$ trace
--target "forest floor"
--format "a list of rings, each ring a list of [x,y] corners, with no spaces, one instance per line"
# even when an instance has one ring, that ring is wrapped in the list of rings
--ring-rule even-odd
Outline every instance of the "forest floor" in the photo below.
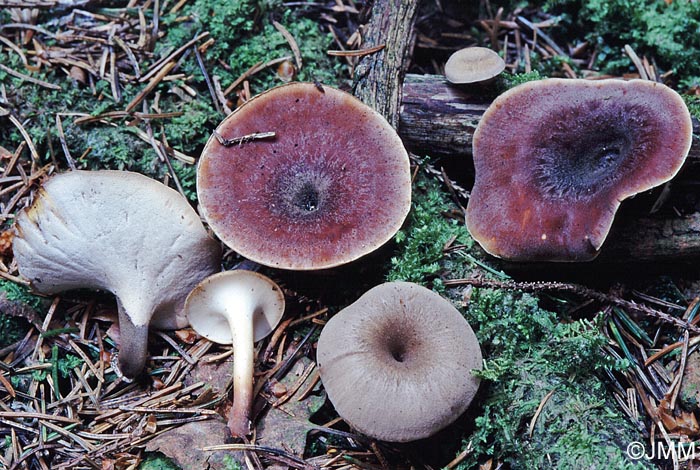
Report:
[[[116,306],[110,294],[79,291],[47,298],[32,295],[12,256],[13,221],[50,175],[74,168],[131,170],[155,178],[177,190],[196,207],[195,164],[212,131],[229,112],[258,93],[291,80],[313,81],[351,91],[355,71],[365,51],[362,37],[367,5],[353,0],[283,2],[279,0],[152,0],[112,1],[0,0],[0,403],[0,469],[152,469],[324,468],[339,469],[480,468],[697,468],[694,447],[700,436],[697,419],[700,384],[700,290],[696,258],[638,263],[632,257],[607,264],[526,267],[503,263],[484,253],[465,230],[464,212],[473,178],[472,162],[416,151],[412,154],[413,200],[409,218],[391,243],[366,259],[322,276],[264,269],[285,291],[288,311],[274,335],[258,344],[255,432],[250,441],[226,442],[223,419],[231,403],[231,348],[213,344],[190,329],[150,334],[148,372],[134,384],[118,379],[110,363],[119,341]],[[507,60],[506,73],[483,92],[491,98],[520,82],[548,77],[585,78],[644,78],[663,82],[680,92],[697,120],[700,108],[700,2],[643,0],[518,2],[424,0],[418,11],[408,73],[442,75],[444,62],[456,49],[474,45],[493,47]],[[485,353],[481,389],[469,411],[435,437],[407,445],[379,442],[356,433],[337,415],[324,393],[315,364],[315,345],[324,322],[371,287],[391,279],[423,284],[453,301],[473,327]],[[690,168],[680,183],[649,191],[622,208],[626,220],[640,214],[687,219],[699,211],[698,180]],[[629,449],[638,442],[651,458],[634,458]],[[227,250],[223,264],[230,269],[242,260]],[[660,456],[653,451],[658,445],[678,452]]]

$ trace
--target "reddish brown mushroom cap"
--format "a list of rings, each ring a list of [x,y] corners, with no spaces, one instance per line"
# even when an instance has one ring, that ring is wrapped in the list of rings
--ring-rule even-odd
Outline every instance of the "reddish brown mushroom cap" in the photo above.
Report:
[[[257,133],[274,132],[274,137],[225,146],[214,135],[209,140],[199,161],[197,187],[203,213],[215,233],[230,247],[251,260],[273,267],[301,270],[328,268],[352,261],[374,250],[389,240],[400,227],[409,210],[411,185],[408,155],[394,129],[377,113],[347,93],[309,83],[294,83],[272,89],[250,100],[225,119],[216,131],[226,140]]]
[[[489,254],[512,260],[581,261],[593,259],[599,251],[608,233],[620,201],[670,180],[680,169],[689,151],[692,137],[692,123],[686,106],[678,94],[662,84],[646,81],[548,79],[523,84],[499,96],[486,111],[474,135],[473,146],[475,182],[467,209],[467,227],[472,235]]]

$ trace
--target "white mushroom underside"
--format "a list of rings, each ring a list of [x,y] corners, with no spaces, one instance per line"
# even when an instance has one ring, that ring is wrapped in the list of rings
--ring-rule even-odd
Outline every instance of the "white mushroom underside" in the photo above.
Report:
[[[119,171],[74,171],[52,177],[43,187],[33,206],[17,217],[17,234],[13,247],[21,275],[30,280],[36,292],[50,294],[76,288],[102,289],[112,292],[117,297],[135,325],[147,325],[153,314],[153,326],[171,328],[184,326],[187,322],[181,311],[186,295],[202,279],[219,268],[219,247],[207,234],[198,216],[183,197],[163,184],[139,174]]]

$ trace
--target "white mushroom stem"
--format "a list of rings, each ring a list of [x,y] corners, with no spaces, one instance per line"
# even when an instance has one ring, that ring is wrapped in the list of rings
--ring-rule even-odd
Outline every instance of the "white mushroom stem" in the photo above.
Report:
[[[228,421],[228,426],[232,436],[242,437],[250,433],[250,417],[253,401],[254,349],[254,331],[253,322],[257,304],[251,297],[233,296],[227,302],[227,315],[231,331],[234,356],[233,373],[233,402]]]
[[[251,414],[253,402],[254,342],[260,340],[269,334],[278,323],[284,312],[284,296],[280,288],[270,279],[258,273],[244,270],[235,270],[220,273],[210,276],[198,284],[188,296],[185,305],[186,314],[193,328],[200,334],[211,340],[221,344],[232,344],[234,353],[233,378],[233,388],[234,398],[228,421],[228,426],[231,436],[240,437],[248,435],[251,431]]]

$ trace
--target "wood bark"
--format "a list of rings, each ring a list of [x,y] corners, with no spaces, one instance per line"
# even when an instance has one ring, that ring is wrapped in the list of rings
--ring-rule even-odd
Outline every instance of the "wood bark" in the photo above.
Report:
[[[371,5],[370,18],[362,30],[362,49],[382,45],[383,49],[376,53],[364,56],[359,62],[355,70],[353,93],[361,100],[384,116],[394,128],[398,127],[403,78],[411,57],[415,36],[414,29],[418,0],[375,0]]]

